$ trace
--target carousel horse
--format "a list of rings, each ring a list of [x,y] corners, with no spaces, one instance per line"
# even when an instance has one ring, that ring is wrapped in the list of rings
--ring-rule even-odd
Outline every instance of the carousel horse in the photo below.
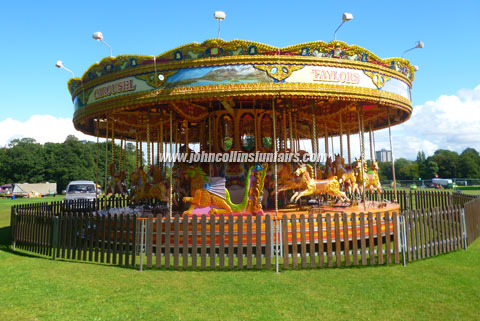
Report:
[[[148,181],[147,175],[144,170],[142,165],[137,170],[133,171],[130,176],[131,184],[130,197],[132,201],[140,201],[148,198],[149,196],[150,183]]]
[[[154,198],[158,199],[162,201],[167,201],[169,197],[168,197],[167,193],[168,187],[168,182],[163,176],[160,166],[151,165],[149,169],[149,173],[152,180],[151,186],[148,192],[150,198]]]
[[[333,176],[334,176],[333,170],[332,161],[331,157],[327,157],[327,158],[324,169],[323,168],[322,177],[325,179],[327,179]]]
[[[127,193],[127,190],[125,181],[126,173],[125,171],[121,171],[117,174],[115,163],[111,163],[109,167],[110,174],[110,178],[105,192],[108,194],[108,193],[115,194],[121,194],[123,195]]]
[[[357,175],[355,170],[350,167],[348,167],[344,173],[343,173],[340,181],[343,188],[343,191],[347,191],[350,195],[352,195],[356,193],[359,193],[359,187],[357,183]]]
[[[339,155],[341,154],[337,154],[336,153],[335,158],[332,164],[333,170],[333,175],[337,176],[339,179],[339,183],[342,184],[342,179],[343,175],[346,171],[345,166],[345,162],[344,158]]]
[[[302,184],[301,178],[293,175],[294,173],[294,167],[289,163],[278,163],[277,175],[278,187],[278,192],[295,189],[300,188]]]
[[[365,185],[365,189],[370,191],[372,194],[376,189],[381,195],[381,186],[378,174],[378,163],[374,161],[372,162],[370,171],[367,171],[367,166],[365,161],[362,171],[361,160],[356,160],[356,164],[355,168],[357,173],[356,176],[359,189],[359,192],[363,193],[363,188]],[[365,181],[364,178],[364,172],[365,174]]]
[[[376,161],[372,161],[371,164],[371,170],[366,173],[365,186],[366,189],[370,191],[373,194],[375,190],[380,194],[382,193],[382,189],[380,181],[378,174],[378,164]]]
[[[300,198],[304,196],[320,194],[323,195],[327,194],[340,200],[350,202],[349,198],[346,196],[344,192],[340,191],[340,184],[335,176],[330,177],[329,179],[317,180],[313,178],[313,169],[311,165],[307,165],[301,164],[295,172],[295,176],[301,176],[302,182],[306,185],[306,189],[302,191],[296,193],[291,197],[290,202],[297,202]]]

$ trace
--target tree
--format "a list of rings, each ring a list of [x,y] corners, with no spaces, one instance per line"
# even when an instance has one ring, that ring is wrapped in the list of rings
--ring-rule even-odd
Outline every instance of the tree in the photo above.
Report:
[[[427,164],[427,160],[423,151],[419,151],[417,155],[416,164],[417,162],[418,168],[419,177],[424,178],[426,178],[428,173]]]
[[[434,160],[429,158],[427,161],[427,163],[425,175],[425,179],[430,179],[436,177],[436,176],[438,173],[439,169],[438,165]]]
[[[440,149],[440,150],[435,151],[434,155],[430,158],[438,164],[438,173],[439,177],[446,178],[452,178],[457,177],[457,169],[458,165],[459,157],[458,153],[452,151]]]
[[[468,148],[463,151],[459,157],[458,167],[458,171],[459,177],[464,178],[480,178],[480,158],[479,154],[474,148]]]

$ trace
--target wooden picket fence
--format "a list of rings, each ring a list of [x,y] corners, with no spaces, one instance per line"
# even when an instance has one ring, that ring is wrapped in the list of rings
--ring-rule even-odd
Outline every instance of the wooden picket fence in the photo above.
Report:
[[[286,216],[274,220],[270,215],[262,216],[202,216],[201,218],[175,215],[174,219],[150,216],[141,222],[140,233],[145,239],[141,247],[146,259],[146,267],[227,269],[240,268],[272,269],[273,260],[285,269],[294,268],[332,267],[335,257],[335,266],[366,265],[368,261],[369,265],[399,263],[398,214],[385,213],[338,214]],[[140,264],[143,269],[143,260]]]
[[[467,245],[469,245],[475,241],[480,235],[480,198],[474,198],[464,204],[465,220],[466,229],[467,233]]]
[[[461,249],[466,249],[466,239],[463,210],[460,206],[449,206],[444,208],[434,208],[423,210],[406,211],[403,215],[403,221],[402,223],[404,232],[403,243],[405,250],[407,259],[409,262]]]
[[[53,213],[40,210],[36,208],[32,208],[27,210],[22,210],[20,215],[16,208],[12,206],[11,217],[11,238],[14,249],[18,248],[27,251],[44,255],[51,256],[52,254],[52,245],[54,225],[53,223],[54,219]]]
[[[293,214],[289,219],[285,216],[281,219],[282,233],[281,243],[283,248],[282,255],[284,268],[328,267],[358,265],[375,265],[399,263],[398,213],[391,214],[387,213],[352,213],[317,215],[310,214],[306,216],[302,214],[298,218]]]
[[[192,217],[177,215],[170,217],[164,213],[141,218],[127,214],[112,215],[102,211],[93,211],[103,206],[100,202],[90,204],[78,202],[74,204],[42,203],[12,207],[11,218],[11,236],[14,249],[19,249],[57,259],[93,262],[143,268],[190,269],[271,269],[275,266],[284,269],[316,268],[399,263],[401,258],[405,263],[465,248],[480,236],[480,199],[463,193],[421,192],[401,194],[407,207],[413,205],[414,209],[407,209],[398,213],[306,214],[277,217],[255,215],[239,216],[228,215]],[[127,203],[112,198],[109,204],[121,207]]]
[[[68,212],[57,216],[52,212],[46,212],[39,206],[34,209],[12,208],[11,226],[13,247],[59,259],[83,261],[129,266],[136,266],[136,229],[137,219],[136,215],[120,214],[95,215],[91,213],[77,212]]]
[[[397,201],[400,206],[400,211],[425,209],[432,208],[445,207],[453,204],[452,197],[456,194],[445,191],[429,191],[417,190],[413,191],[399,190],[397,193]],[[387,201],[394,202],[395,198],[394,190],[387,190],[379,194],[376,192],[372,194],[367,193],[368,200],[381,201],[385,200]],[[459,194],[459,198],[454,200],[463,199],[470,199],[470,195]]]
[[[257,215],[235,216],[229,215],[192,217],[176,215],[172,218],[159,215],[155,217],[149,215],[147,219],[141,220],[140,233],[145,239],[141,247],[147,261],[145,267],[151,267],[178,268],[206,268],[210,269],[239,268],[263,268],[270,269],[272,265],[272,256],[274,240],[273,231],[273,221],[270,215],[263,216]]]

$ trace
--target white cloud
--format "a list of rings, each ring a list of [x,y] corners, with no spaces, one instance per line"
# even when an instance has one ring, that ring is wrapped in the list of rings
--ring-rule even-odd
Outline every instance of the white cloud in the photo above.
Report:
[[[0,122],[0,146],[6,146],[12,139],[29,137],[27,138],[34,138],[38,143],[55,142],[63,142],[68,135],[73,135],[77,137],[81,140],[94,140],[93,138],[78,131],[73,127],[72,119],[64,118],[59,118],[49,115],[32,115],[27,121],[23,122],[8,118]]]
[[[414,107],[412,117],[406,123],[393,128],[394,148],[395,156],[415,159],[416,154],[419,150],[423,150],[427,155],[431,155],[436,149],[446,149],[461,152],[468,147],[470,147],[480,150],[480,85],[473,90],[465,89],[459,91],[457,95],[443,95],[434,101],[429,101],[421,105]]]

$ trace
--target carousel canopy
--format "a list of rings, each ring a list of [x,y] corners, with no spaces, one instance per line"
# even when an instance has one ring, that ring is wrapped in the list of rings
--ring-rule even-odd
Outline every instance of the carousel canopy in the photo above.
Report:
[[[415,70],[406,59],[400,58],[382,59],[365,49],[339,41],[327,43],[319,41],[280,48],[249,41],[235,40],[227,42],[220,39],[211,39],[201,43],[192,43],[168,51],[158,56],[123,55],[115,57],[107,57],[90,67],[81,78],[73,78],[67,84],[74,103],[74,126],[85,134],[106,136],[106,119],[115,121],[115,134],[126,139],[136,139],[145,127],[156,128],[162,124],[167,126],[171,112],[176,122],[191,124],[190,141],[198,140],[193,127],[205,120],[215,112],[234,114],[241,110],[271,110],[274,102],[280,116],[285,111],[294,112],[300,138],[309,138],[313,119],[325,130],[319,130],[320,135],[338,135],[341,131],[353,133],[358,131],[357,111],[362,109],[365,125],[375,130],[387,127],[389,116],[392,126],[406,121],[412,113],[411,90]]]

